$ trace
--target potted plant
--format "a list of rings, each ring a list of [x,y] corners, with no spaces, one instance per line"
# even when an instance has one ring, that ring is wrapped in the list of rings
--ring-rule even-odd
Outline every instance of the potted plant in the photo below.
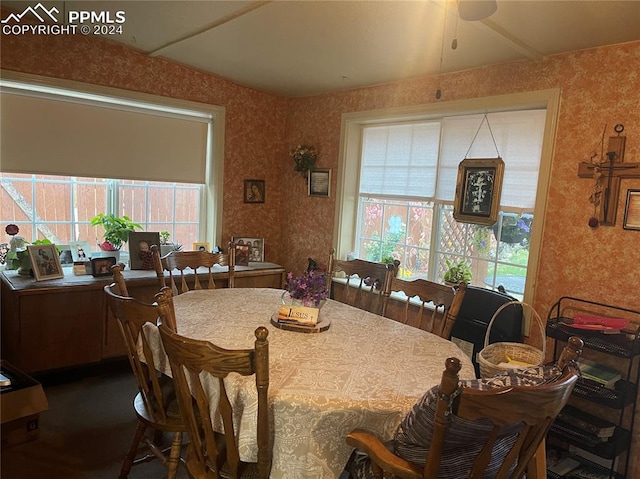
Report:
[[[518,244],[525,245],[528,243],[531,229],[532,216],[522,216],[504,215],[502,222],[502,226],[500,232],[500,236],[498,239],[498,222],[493,227],[494,236],[503,243],[512,244]]]
[[[314,146],[304,145],[298,145],[290,151],[290,155],[293,159],[295,163],[294,167],[294,171],[301,172],[304,177],[308,179],[308,172],[314,168],[317,157],[317,151]]]
[[[177,243],[171,242],[169,240],[171,234],[167,231],[161,231],[160,234],[160,253],[162,257],[168,254],[173,251],[179,251],[182,249],[182,245]]]
[[[141,225],[132,221],[127,215],[120,217],[113,214],[104,214],[100,213],[91,219],[91,226],[102,226],[104,229],[104,242],[98,244],[101,250],[114,252],[119,251],[122,246],[128,239],[129,233],[133,232],[137,229],[142,229]]]
[[[462,259],[455,262],[453,262],[446,260],[445,261],[447,268],[446,272],[444,274],[444,281],[449,284],[456,285],[462,282],[469,283],[472,278],[472,273],[470,265]]]

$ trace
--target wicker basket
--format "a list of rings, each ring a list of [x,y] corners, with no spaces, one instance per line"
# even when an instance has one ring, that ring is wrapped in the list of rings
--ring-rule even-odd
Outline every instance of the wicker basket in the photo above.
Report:
[[[512,301],[502,305],[494,314],[487,327],[485,338],[484,347],[477,355],[481,378],[488,378],[513,369],[512,367],[500,366],[500,363],[507,363],[509,359],[529,364],[533,366],[537,366],[543,363],[545,357],[546,341],[543,323],[539,315],[532,307],[525,303],[517,301]],[[501,342],[489,344],[490,331],[494,321],[499,315],[501,311],[511,305],[519,305],[528,307],[532,312],[537,321],[541,334],[542,350],[528,344],[509,342]]]

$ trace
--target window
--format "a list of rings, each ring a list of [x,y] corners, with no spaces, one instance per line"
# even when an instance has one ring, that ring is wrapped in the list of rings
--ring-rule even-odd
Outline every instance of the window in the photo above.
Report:
[[[46,237],[54,241],[86,240],[92,242],[100,238],[100,232],[88,224],[95,213],[111,213],[130,216],[148,231],[169,231],[171,241],[186,244],[204,240],[216,245],[220,236],[223,174],[224,108],[210,105],[68,81],[4,71],[0,84],[3,108],[2,137],[2,206],[0,219],[4,222],[13,221],[21,227],[21,235],[30,240]]]
[[[442,111],[434,111],[439,105],[394,111],[359,113],[343,120],[343,153],[339,182],[343,186],[339,201],[343,207],[338,220],[338,249],[341,257],[353,250],[359,258],[376,261],[393,258],[401,261],[399,276],[410,279],[421,277],[442,283],[447,261],[462,259],[472,266],[472,284],[496,289],[502,285],[510,294],[523,299],[527,276],[536,263],[530,259],[539,249],[539,235],[535,230],[534,218],[544,208],[549,156],[544,146],[551,136],[548,120],[556,113],[556,93],[545,92],[544,101],[516,100],[513,105],[500,107],[485,105],[488,123],[479,129],[485,114],[472,107],[470,114],[459,104],[447,111],[447,105],[442,105]],[[499,153],[505,162],[505,174],[498,222],[492,227],[457,222],[452,218],[458,163],[465,158],[495,158]]]
[[[173,242],[190,245],[200,235],[199,226],[200,209],[203,186],[195,184],[158,182],[150,181],[70,177],[46,175],[0,173],[0,216],[2,224],[14,223],[20,227],[20,236],[31,242],[38,239],[47,239],[57,244],[67,244],[71,241],[88,241],[95,246],[102,237],[102,231],[90,224],[90,220],[98,213],[113,213],[119,216],[126,215],[130,217],[147,231],[168,231]]]

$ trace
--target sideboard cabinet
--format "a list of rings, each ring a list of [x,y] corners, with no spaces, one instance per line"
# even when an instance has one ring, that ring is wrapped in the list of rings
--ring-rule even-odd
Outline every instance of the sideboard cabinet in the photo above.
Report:
[[[30,373],[94,363],[125,355],[125,347],[116,321],[109,312],[104,296],[103,287],[111,282],[111,277],[74,276],[71,271],[65,270],[65,278],[36,282],[32,277],[19,275],[14,271],[4,271],[0,274],[1,284],[0,298],[2,358],[24,371]],[[252,267],[236,267],[235,278],[235,287],[260,287],[283,288],[285,270],[281,266],[270,263],[254,263]],[[150,303],[159,289],[154,271],[135,271],[125,270],[125,275],[130,295]],[[223,271],[214,274],[217,287],[227,287]]]

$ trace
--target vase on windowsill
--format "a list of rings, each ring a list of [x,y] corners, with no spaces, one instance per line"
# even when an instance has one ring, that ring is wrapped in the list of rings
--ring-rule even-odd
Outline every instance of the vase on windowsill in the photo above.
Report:
[[[98,243],[99,251],[92,256],[101,257],[115,257],[118,264],[120,261],[120,248],[117,248],[112,244],[108,241],[104,241],[103,243]]]
[[[16,272],[20,275],[29,276],[33,276],[32,265],[29,253],[26,248],[21,250],[17,251],[17,256],[19,264]]]

